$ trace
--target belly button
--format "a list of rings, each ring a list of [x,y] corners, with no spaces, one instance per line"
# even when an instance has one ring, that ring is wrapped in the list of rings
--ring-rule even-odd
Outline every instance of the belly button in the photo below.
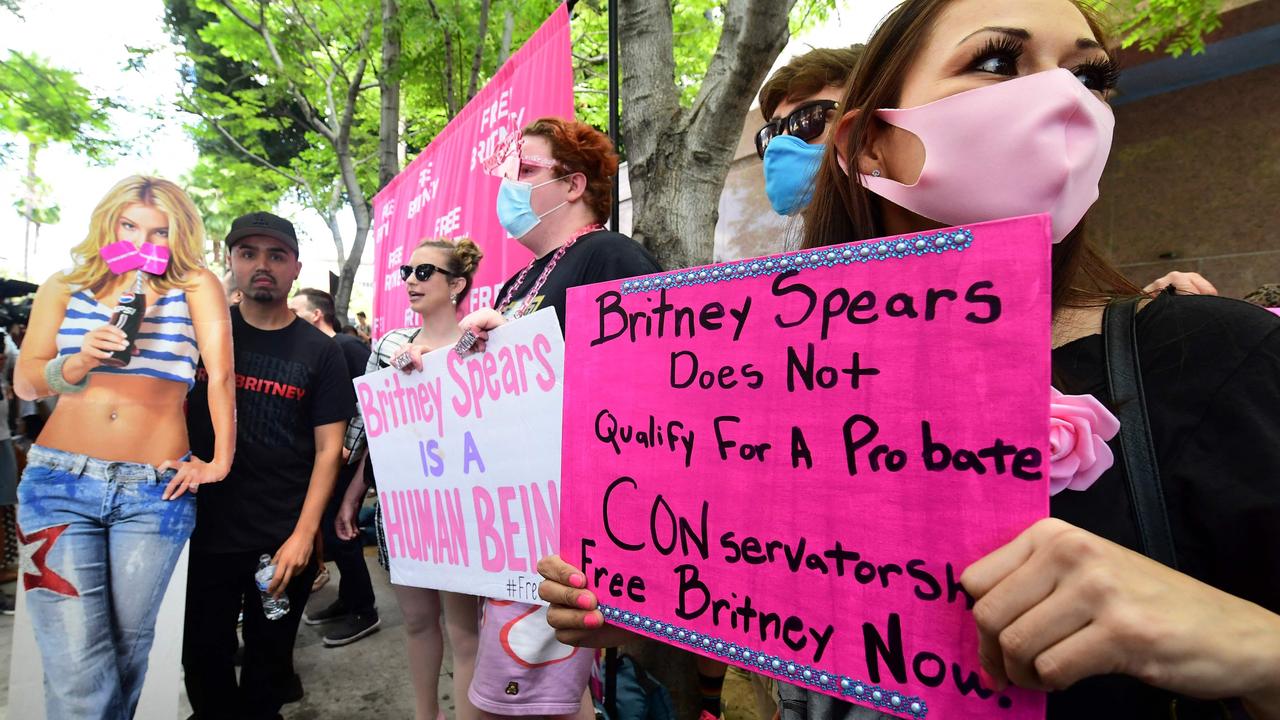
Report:
[[[114,411],[112,411],[110,415],[110,419],[113,421],[117,419],[118,419],[118,412]]]

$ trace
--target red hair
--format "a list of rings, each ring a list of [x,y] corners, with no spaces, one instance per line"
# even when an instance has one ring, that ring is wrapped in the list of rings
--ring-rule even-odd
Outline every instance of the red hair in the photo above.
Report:
[[[589,125],[578,121],[548,117],[536,120],[524,129],[523,134],[545,138],[550,145],[553,158],[557,163],[557,174],[582,173],[586,178],[585,201],[594,214],[597,221],[603,223],[611,215],[613,178],[617,173],[619,161],[609,137]]]

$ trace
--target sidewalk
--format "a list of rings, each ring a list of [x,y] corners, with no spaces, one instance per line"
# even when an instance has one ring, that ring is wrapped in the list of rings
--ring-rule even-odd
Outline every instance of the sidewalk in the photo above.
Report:
[[[375,557],[366,556],[374,586],[381,622],[380,631],[353,644],[337,648],[325,648],[322,643],[323,632],[327,627],[301,625],[295,651],[295,668],[302,678],[305,694],[302,700],[285,706],[282,713],[286,720],[411,720],[413,716],[413,692],[405,659],[403,620],[391,589],[387,573],[378,566]],[[8,680],[13,630],[13,616],[0,616],[0,720],[8,716]],[[452,666],[447,651],[440,683],[441,707],[449,717],[453,717]],[[336,598],[338,578],[330,563],[335,578],[312,597],[319,608]],[[184,689],[180,688],[178,720],[185,720],[191,713]],[[2,587],[12,595],[15,585],[11,583]]]

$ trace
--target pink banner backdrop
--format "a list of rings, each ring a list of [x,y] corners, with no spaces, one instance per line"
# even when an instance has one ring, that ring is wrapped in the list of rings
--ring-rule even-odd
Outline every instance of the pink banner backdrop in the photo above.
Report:
[[[970,564],[1048,514],[1047,445],[1050,372],[1050,223],[1045,215],[694,268],[569,291],[565,370],[563,554],[584,569],[609,622],[720,660],[906,718],[1043,718],[1044,695],[1018,689],[996,692],[980,684],[976,626],[958,578]]]
[[[485,174],[482,165],[503,137],[542,116],[574,117],[572,70],[568,13],[562,4],[430,144],[373,199],[374,289],[372,334],[377,338],[393,329],[418,323],[409,309],[398,270],[420,240],[429,237],[472,238],[485,253],[468,298],[458,301],[461,313],[492,305],[501,283],[532,259],[527,249],[510,239],[497,220],[495,208],[500,179]]]

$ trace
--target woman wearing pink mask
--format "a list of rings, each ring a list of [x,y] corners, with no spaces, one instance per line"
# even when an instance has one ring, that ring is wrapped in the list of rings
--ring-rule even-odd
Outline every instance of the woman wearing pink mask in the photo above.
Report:
[[[1117,442],[1117,463],[1088,486],[1069,487],[1051,499],[1051,515],[966,570],[960,580],[974,599],[985,685],[999,689],[1010,683],[1049,691],[1049,717],[1280,717],[1280,451],[1280,321],[1259,308],[1215,297],[1162,295],[1148,302],[1115,304],[1111,312],[1140,306],[1133,324],[1115,325],[1136,336],[1136,352],[1151,435],[1149,460],[1132,454],[1129,473]],[[1102,332],[1104,311],[1117,298],[1137,298],[1142,292],[1113,269],[1089,244],[1083,218],[1096,197],[1115,122],[1107,102],[1117,74],[1096,19],[1073,0],[906,0],[878,29],[840,106],[844,112],[823,159],[805,219],[805,248],[1033,213],[1050,213],[1053,239],[1053,380],[1062,393],[1095,396],[1121,416],[1121,436],[1142,425],[1128,422],[1141,403],[1116,403],[1110,391]],[[540,564],[549,619],[562,641],[604,646],[621,640],[623,631],[606,627],[580,572],[555,557]],[[782,685],[783,720],[876,717],[878,712]]]
[[[77,266],[52,276],[38,291],[15,374],[15,391],[24,399],[59,395],[58,405],[31,450],[19,489],[19,541],[27,558],[21,580],[43,663],[48,718],[132,718],[145,676],[157,611],[176,561],[195,524],[195,493],[200,485],[222,480],[230,468],[235,442],[234,391],[229,314],[220,280],[203,266],[204,227],[190,198],[175,183],[138,175],[119,182],[94,209],[87,238],[72,250]],[[209,462],[190,456],[183,404],[202,356],[209,378],[211,418],[216,432],[216,454]],[[113,321],[117,303],[144,294],[146,306],[132,343]]]

